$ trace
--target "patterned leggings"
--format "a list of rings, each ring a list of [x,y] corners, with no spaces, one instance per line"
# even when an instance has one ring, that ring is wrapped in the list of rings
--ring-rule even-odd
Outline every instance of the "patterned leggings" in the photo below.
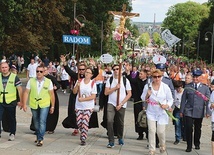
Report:
[[[77,125],[80,131],[80,139],[81,141],[85,141],[87,137],[89,122],[92,112],[92,110],[90,109],[86,109],[88,110],[76,110],[76,115]]]

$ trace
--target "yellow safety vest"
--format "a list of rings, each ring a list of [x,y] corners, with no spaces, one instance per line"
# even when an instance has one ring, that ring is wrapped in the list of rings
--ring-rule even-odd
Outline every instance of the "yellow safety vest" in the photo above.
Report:
[[[49,107],[50,105],[50,100],[49,87],[51,83],[51,80],[44,77],[44,83],[41,90],[39,94],[38,95],[37,80],[36,78],[31,78],[30,81],[30,99],[29,104],[30,108],[34,109],[38,109],[38,107],[43,108]]]
[[[16,74],[10,73],[5,89],[3,88],[2,79],[2,75],[0,72],[0,103],[3,103],[3,96],[5,93],[5,102],[8,104],[12,103],[11,102],[16,100],[17,98],[17,90],[15,86],[15,80]]]

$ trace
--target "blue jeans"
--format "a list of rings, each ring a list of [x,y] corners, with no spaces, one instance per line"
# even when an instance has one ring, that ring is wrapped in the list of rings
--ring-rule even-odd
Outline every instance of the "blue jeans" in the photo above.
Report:
[[[6,107],[1,104],[0,105],[0,135],[1,133],[1,126],[2,118],[4,111],[7,111],[8,113],[9,120],[7,120],[9,123],[8,122],[9,126],[10,134],[14,134],[15,136],[16,128],[16,106],[10,107]]]
[[[182,136],[182,118],[180,116],[180,110],[177,108],[175,108],[173,112],[174,117],[177,118],[177,121],[174,121],[175,129],[175,137],[176,141],[180,141]]]
[[[97,96],[99,96],[101,91],[102,91],[103,83],[98,83],[100,84],[96,84],[97,88]]]
[[[46,131],[46,122],[49,110],[49,107],[47,107],[45,108],[31,109],[33,117],[34,124],[37,138],[37,140],[41,141],[45,138],[43,138]]]

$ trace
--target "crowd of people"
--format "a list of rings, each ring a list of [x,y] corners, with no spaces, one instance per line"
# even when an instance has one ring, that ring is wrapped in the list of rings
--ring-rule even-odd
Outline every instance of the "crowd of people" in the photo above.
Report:
[[[125,61],[121,65],[117,64],[103,64],[92,59],[88,59],[88,63],[83,61],[77,62],[73,56],[68,60],[62,55],[59,62],[55,62],[49,61],[47,57],[43,61],[37,57],[32,57],[28,65],[26,75],[28,81],[25,90],[21,86],[21,82],[16,74],[22,71],[22,67],[15,66],[2,59],[1,63],[0,88],[1,93],[0,100],[0,121],[2,121],[3,129],[9,131],[9,141],[15,140],[16,124],[16,115],[15,111],[17,105],[25,111],[27,110],[27,101],[32,113],[32,120],[30,129],[35,131],[36,137],[35,142],[38,147],[43,145],[45,132],[53,134],[57,124],[59,115],[59,101],[56,90],[60,89],[65,93],[70,92],[68,110],[68,115],[62,123],[65,128],[74,128],[72,135],[77,135],[80,131],[80,145],[86,145],[88,132],[89,128],[94,128],[99,127],[98,122],[97,112],[94,112],[94,106],[99,104],[101,110],[103,108],[103,120],[101,124],[107,131],[108,139],[107,148],[113,148],[115,144],[115,136],[117,136],[119,145],[125,145],[123,133],[125,113],[128,101],[135,102],[133,107],[135,131],[138,135],[137,140],[148,139],[149,154],[154,155],[158,147],[163,154],[167,149],[166,142],[166,126],[169,122],[169,118],[171,117],[175,126],[175,145],[179,144],[181,140],[186,141],[187,145],[186,152],[191,152],[194,144],[195,149],[200,149],[201,128],[204,117],[212,116],[212,147],[214,151],[214,113],[211,112],[214,108],[214,94],[212,91],[214,88],[214,72],[203,63],[199,64],[193,63],[192,64],[179,61],[171,61],[169,56],[166,63],[155,63],[151,62],[147,63],[143,62],[138,66]],[[139,117],[142,111],[146,113],[146,126],[139,125]],[[3,122],[8,118],[8,124]]]

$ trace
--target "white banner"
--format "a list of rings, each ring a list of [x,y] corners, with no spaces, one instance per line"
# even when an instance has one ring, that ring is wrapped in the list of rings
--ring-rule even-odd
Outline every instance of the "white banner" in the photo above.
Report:
[[[165,30],[161,33],[161,35],[162,39],[166,42],[169,47],[172,47],[173,46],[181,40],[181,39],[177,37],[170,32],[171,31],[167,29]]]

